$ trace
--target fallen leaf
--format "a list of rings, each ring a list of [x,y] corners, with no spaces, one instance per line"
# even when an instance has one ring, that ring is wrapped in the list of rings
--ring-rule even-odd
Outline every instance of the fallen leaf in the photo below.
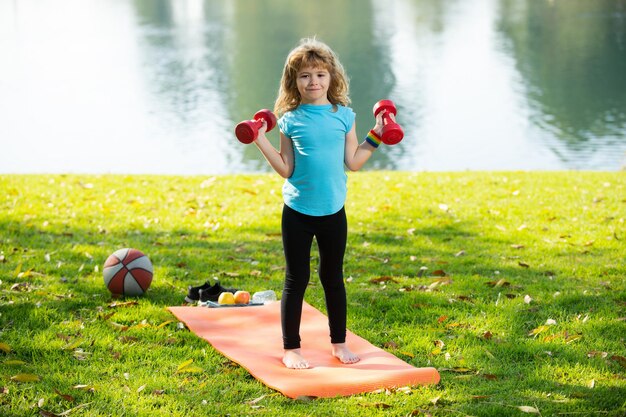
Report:
[[[139,323],[128,328],[131,329],[141,329],[150,327],[152,326],[148,323],[144,321],[143,321]]]
[[[82,390],[90,392],[94,392],[96,390],[95,386],[91,385],[81,384],[79,384],[72,387],[74,389]]]
[[[545,342],[550,342],[554,340],[560,336],[559,334],[554,334],[544,337],[543,340]]]
[[[487,379],[488,380],[496,380],[498,379],[496,375],[492,374],[482,374],[483,378]]]
[[[64,394],[60,392],[56,389],[54,389],[54,392],[59,396],[65,400],[69,402],[74,402],[75,400],[76,399],[72,396],[67,394]]]
[[[36,382],[40,381],[40,379],[37,375],[31,374],[19,374],[15,375],[10,378],[12,381],[21,382]]]
[[[533,329],[530,333],[529,331],[528,336],[535,336],[549,329],[549,326],[545,325],[543,325]]]
[[[124,325],[114,322],[109,321],[108,324],[112,327],[117,330],[123,331],[127,331],[129,327],[129,326]]]
[[[406,417],[412,417],[424,415],[426,417],[432,417],[432,414],[426,410],[420,409],[416,409],[406,415],[408,416]]]
[[[168,320],[158,325],[157,328],[158,329],[162,328],[166,326],[171,323],[173,323],[176,321],[172,320]]]
[[[437,321],[439,322],[437,323],[442,323],[444,321],[449,317],[447,316],[443,315],[439,317]]]
[[[3,363],[6,365],[14,366],[19,365],[24,365],[28,363],[20,360],[8,360]]]
[[[499,287],[510,286],[510,283],[503,278],[497,281],[490,281],[485,284],[494,287]]]
[[[512,243],[511,248],[516,249],[521,249],[525,247],[524,245],[518,244],[513,244]]]
[[[567,335],[567,331],[564,336],[564,337],[566,344],[569,344],[579,340],[582,339],[582,335],[578,334],[572,335]]]
[[[6,353],[10,353],[12,350],[12,349],[8,344],[0,342],[0,351],[2,351]]]
[[[434,290],[438,287],[444,285],[450,285],[452,282],[451,278],[446,277],[442,277],[444,278],[438,278],[432,283],[428,286],[428,290]]]
[[[610,358],[610,359],[615,361],[621,365],[622,367],[626,368],[626,358],[622,356],[614,355],[613,354]]]
[[[399,281],[392,277],[388,276],[380,276],[382,277],[373,278],[369,280],[369,282],[374,283],[383,283],[390,282],[398,283]]]
[[[393,341],[388,341],[390,342],[385,342],[383,345],[383,347],[390,349],[397,349],[398,347],[397,343],[396,343]]]
[[[107,307],[112,308],[125,307],[134,306],[139,304],[138,301],[136,301],[132,300],[134,301],[120,302],[114,302],[112,303]]]
[[[73,350],[77,348],[77,347],[81,345],[84,339],[80,338],[73,342],[68,344],[61,349],[64,350]]]
[[[524,268],[530,268],[530,265],[526,263],[522,262],[518,262],[518,265]]]
[[[297,401],[306,402],[311,402],[317,399],[319,397],[314,396],[302,395],[298,396],[297,396],[295,400]]]
[[[464,367],[456,367],[452,368],[441,368],[440,371],[448,371],[458,373],[464,373],[462,374],[473,372],[472,369]]]
[[[608,353],[607,352],[591,351],[587,353],[587,355],[589,358],[596,357],[598,356],[602,358],[606,358],[608,355]]]
[[[77,349],[73,352],[73,355],[76,359],[81,360],[86,360],[91,354],[90,352],[86,352],[81,349]]]
[[[177,371],[179,371],[184,368],[188,366],[193,363],[193,359],[189,359],[185,361],[178,366]]]
[[[376,403],[363,403],[359,404],[360,406],[365,407],[378,408],[383,409],[387,409],[392,407],[392,406],[385,403],[381,403],[380,402]]]
[[[261,401],[262,400],[267,397],[267,394],[265,394],[257,398],[246,402],[246,404],[250,405],[254,405]]]
[[[196,366],[188,366],[176,372],[177,373],[203,373],[204,371],[205,370],[201,368]]]
[[[539,410],[536,408],[528,406],[518,406],[517,408],[521,411],[527,413],[532,413],[539,414]]]
[[[458,328],[456,327],[463,328],[471,328],[471,325],[464,323],[454,322],[456,323],[450,323],[446,325],[447,330],[448,329],[453,328]]]
[[[524,301],[526,304],[530,304],[531,303],[533,299],[528,295],[525,295],[524,300]]]
[[[83,403],[85,404],[81,404],[71,409],[69,409],[63,412],[58,414],[59,417],[63,417],[68,415],[77,410],[85,407],[91,404],[92,403]]]
[[[446,272],[443,270],[441,269],[439,269],[432,272],[433,277],[434,276],[438,276],[443,277],[447,276]]]
[[[117,313],[114,311],[113,311],[101,316],[99,314],[98,318],[105,321],[109,319],[114,315]]]
[[[118,340],[123,343],[131,343],[135,342],[139,340],[138,337],[125,335],[120,337],[119,336]]]
[[[482,336],[484,339],[489,340],[493,337],[493,334],[489,331],[485,331]]]

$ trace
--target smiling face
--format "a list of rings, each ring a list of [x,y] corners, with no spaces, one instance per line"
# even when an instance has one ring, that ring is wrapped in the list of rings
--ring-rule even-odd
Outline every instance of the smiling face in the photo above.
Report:
[[[330,73],[325,69],[321,67],[309,67],[307,66],[300,69],[297,74],[296,83],[298,91],[301,97],[301,103],[306,104],[316,104],[314,105],[330,104],[330,102],[327,95],[331,80]]]

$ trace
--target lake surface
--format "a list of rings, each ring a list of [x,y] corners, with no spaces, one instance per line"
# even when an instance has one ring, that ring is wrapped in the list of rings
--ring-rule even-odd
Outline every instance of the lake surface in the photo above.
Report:
[[[255,145],[240,145],[232,130],[240,120],[249,119],[259,108],[272,108],[286,54],[304,37],[315,35],[335,49],[350,76],[352,105],[357,114],[357,132],[362,138],[373,125],[372,107],[379,99],[391,98],[398,107],[397,121],[404,127],[405,138],[399,145],[380,147],[365,169],[449,171],[468,170],[621,170],[626,164],[626,0],[405,0],[371,1],[357,0],[301,2],[279,0],[0,0],[0,173],[102,173],[211,174],[270,171]],[[278,134],[274,131],[268,135],[277,146]]]

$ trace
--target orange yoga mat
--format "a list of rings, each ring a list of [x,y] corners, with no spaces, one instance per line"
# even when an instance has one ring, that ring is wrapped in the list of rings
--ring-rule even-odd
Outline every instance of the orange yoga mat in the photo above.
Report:
[[[270,304],[261,306],[214,308],[193,306],[181,307],[169,307],[170,311],[193,332],[206,340],[222,354],[243,367],[264,384],[292,398],[300,396],[329,397],[344,396],[373,391],[383,388],[390,388],[424,384],[436,384],[441,380],[437,370],[431,367],[417,368],[373,345],[366,340],[348,331],[346,341],[351,350],[362,359],[356,364],[343,364],[331,355],[328,322],[327,317],[306,302],[303,307],[301,327],[301,350],[312,368],[301,370],[287,369],[282,362],[282,338],[280,320],[280,302]]]

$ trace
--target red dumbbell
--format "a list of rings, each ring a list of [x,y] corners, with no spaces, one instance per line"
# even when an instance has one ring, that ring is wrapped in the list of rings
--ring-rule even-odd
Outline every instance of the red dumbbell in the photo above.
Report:
[[[397,110],[392,100],[381,100],[373,106],[373,111],[375,118],[381,111],[386,110],[386,111],[383,115],[383,130],[381,140],[387,145],[394,145],[398,143],[403,139],[404,135],[403,131],[399,124],[398,124],[391,119],[390,114],[396,115]]]
[[[262,127],[264,119],[267,124],[267,131],[271,131],[276,125],[277,121],[275,116],[269,109],[263,109],[254,114],[254,119],[240,122],[235,128],[235,134],[238,140],[243,143],[246,144],[252,143],[258,137],[258,130]]]

